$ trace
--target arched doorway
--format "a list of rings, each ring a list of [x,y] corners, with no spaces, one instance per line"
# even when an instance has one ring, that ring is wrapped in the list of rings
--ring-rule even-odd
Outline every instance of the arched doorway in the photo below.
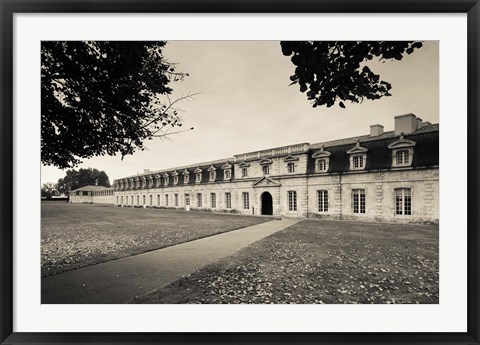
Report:
[[[261,214],[264,215],[273,215],[273,202],[272,195],[268,192],[263,192],[261,196]]]

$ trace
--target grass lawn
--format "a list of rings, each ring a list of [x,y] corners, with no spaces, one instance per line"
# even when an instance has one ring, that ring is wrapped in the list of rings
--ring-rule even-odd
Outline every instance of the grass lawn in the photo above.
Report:
[[[190,212],[170,210],[158,210],[134,208],[120,208],[109,205],[91,204],[70,204],[62,202],[42,202],[41,256],[42,276],[51,275],[65,271],[87,266],[184,242],[261,223],[271,219],[259,217],[201,212]]]
[[[439,303],[438,272],[438,226],[399,225],[320,220],[304,220],[269,237],[263,239],[236,253],[135,301],[135,303],[323,303]]]

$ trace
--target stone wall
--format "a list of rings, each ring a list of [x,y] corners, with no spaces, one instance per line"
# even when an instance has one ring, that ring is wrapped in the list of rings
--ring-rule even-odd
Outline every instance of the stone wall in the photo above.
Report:
[[[119,206],[154,207],[185,209],[185,196],[190,194],[190,209],[261,215],[263,192],[268,192],[272,195],[274,216],[345,219],[366,221],[413,222],[438,222],[439,216],[439,182],[438,169],[426,169],[424,170],[413,170],[374,172],[358,172],[339,175],[323,174],[306,175],[300,174],[285,175],[269,179],[249,178],[238,181],[218,183],[202,183],[192,186],[179,186],[126,191],[115,191],[115,204]],[[395,215],[395,192],[396,188],[409,188],[411,192],[412,215]],[[365,189],[365,213],[354,213],[352,209],[352,189]],[[319,212],[317,190],[328,190],[328,212]],[[289,209],[288,191],[296,192],[297,210]],[[243,202],[243,193],[249,193],[249,207],[245,210]],[[231,209],[226,208],[225,193],[231,193]],[[216,206],[212,208],[212,193],[215,194]],[[197,201],[200,193],[202,201],[201,207]],[[178,196],[178,204],[175,203],[176,195]]]

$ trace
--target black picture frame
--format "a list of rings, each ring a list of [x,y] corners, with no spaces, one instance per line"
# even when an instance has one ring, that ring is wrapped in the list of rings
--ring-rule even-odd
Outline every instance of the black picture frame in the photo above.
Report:
[[[1,84],[0,101],[2,112],[0,118],[1,143],[0,148],[0,243],[1,247],[0,284],[0,339],[3,344],[163,344],[234,343],[238,344],[297,343],[367,344],[376,343],[417,344],[479,344],[479,238],[478,234],[480,214],[478,201],[480,193],[479,182],[479,139],[480,134],[478,101],[479,95],[479,25],[480,5],[478,0],[429,0],[393,1],[371,0],[367,1],[339,0],[236,0],[225,2],[214,0],[159,0],[141,1],[77,0],[72,2],[51,0],[26,1],[0,0],[1,8]],[[468,293],[468,331],[464,333],[17,333],[13,332],[13,210],[13,182],[15,174],[13,165],[13,14],[26,13],[144,13],[148,12],[171,13],[320,13],[467,13],[468,17],[468,153]]]

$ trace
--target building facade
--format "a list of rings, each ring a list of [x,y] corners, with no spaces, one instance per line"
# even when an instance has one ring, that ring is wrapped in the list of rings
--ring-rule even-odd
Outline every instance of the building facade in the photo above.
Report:
[[[277,216],[399,222],[439,222],[439,125],[426,122],[412,114],[395,116],[395,131],[384,132],[382,125],[371,125],[369,135],[314,144],[304,143],[235,155],[227,159],[157,171],[148,171],[114,181],[114,205],[126,207],[169,208],[191,210],[203,210],[254,215],[272,215]]]
[[[114,204],[114,189],[101,186],[91,186],[91,185],[83,187],[73,190],[69,193],[69,203],[89,203]]]

